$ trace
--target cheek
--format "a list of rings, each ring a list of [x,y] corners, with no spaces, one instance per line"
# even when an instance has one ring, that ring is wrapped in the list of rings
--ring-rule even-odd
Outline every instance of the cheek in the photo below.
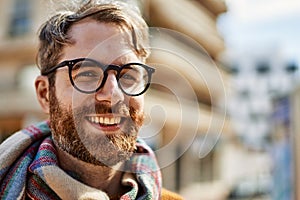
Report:
[[[129,106],[134,108],[134,109],[140,113],[143,112],[144,108],[144,97],[142,94],[141,96],[135,97],[131,97],[129,101]]]
[[[73,109],[74,108],[78,107],[83,103],[84,99],[82,93],[81,93],[74,89],[72,85],[69,82],[69,80],[59,79],[58,78],[55,84],[56,90],[56,96],[59,102],[63,105]]]

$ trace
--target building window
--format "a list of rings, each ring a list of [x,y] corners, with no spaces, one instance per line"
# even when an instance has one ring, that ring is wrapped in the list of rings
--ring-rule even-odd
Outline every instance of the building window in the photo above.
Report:
[[[31,23],[32,22],[31,19],[30,15],[31,11],[31,5],[30,0],[15,0],[13,9],[12,9],[10,26],[9,29],[9,36],[14,37],[22,36],[23,35],[28,33],[30,29]]]

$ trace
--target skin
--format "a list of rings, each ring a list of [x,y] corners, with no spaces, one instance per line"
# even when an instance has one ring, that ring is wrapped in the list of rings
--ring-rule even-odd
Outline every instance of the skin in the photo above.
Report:
[[[68,33],[74,42],[63,49],[63,55],[58,62],[59,63],[65,60],[71,60],[77,58],[88,57],[107,64],[120,65],[131,62],[141,62],[137,56],[128,45],[123,37],[119,37],[122,30],[115,25],[111,24],[97,22],[91,19],[85,19],[73,25]],[[74,89],[69,80],[67,66],[56,70],[55,94],[61,108],[75,110],[83,106],[101,103],[107,104],[112,107],[121,102],[134,109],[137,115],[143,116],[144,99],[143,95],[135,97],[128,96],[122,93],[118,86],[114,71],[109,71],[107,80],[104,86],[97,93],[91,94],[84,94]],[[122,176],[122,169],[124,161],[116,163],[112,166],[108,166],[104,165],[86,162],[71,155],[59,146],[59,141],[54,141],[59,161],[62,168],[67,171],[80,175],[80,181],[88,185],[105,191],[111,197],[125,192],[125,188],[121,187],[120,183]],[[109,127],[92,124],[85,118],[81,120],[80,128],[85,134],[84,136],[87,141],[97,140],[102,135],[113,135],[122,134],[122,131],[126,130],[126,123],[113,127]],[[36,92],[39,102],[44,112],[51,115],[51,104],[48,78],[44,76],[38,76],[35,82]],[[101,146],[93,144],[88,149],[97,156],[97,152],[101,151]],[[90,113],[89,116],[112,117],[113,114],[101,113]],[[123,117],[129,117],[121,114],[117,114]]]

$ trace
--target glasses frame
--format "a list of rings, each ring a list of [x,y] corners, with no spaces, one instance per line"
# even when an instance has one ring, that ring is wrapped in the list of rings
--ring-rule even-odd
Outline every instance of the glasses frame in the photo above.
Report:
[[[145,64],[135,62],[131,63],[127,63],[123,65],[111,65],[113,64],[107,65],[103,64],[93,59],[89,58],[76,58],[78,59],[68,60],[64,61],[46,71],[41,74],[45,76],[46,76],[56,71],[58,69],[67,66],[68,68],[69,79],[73,87],[77,90],[83,93],[87,94],[91,94],[96,92],[100,90],[104,85],[107,79],[108,74],[107,72],[111,70],[113,70],[117,72],[116,77],[118,83],[118,87],[120,88],[123,93],[129,96],[138,96],[144,93],[149,87],[151,82],[152,76],[152,75],[155,71],[155,69]],[[76,63],[80,62],[81,61],[90,61],[96,63],[98,67],[99,67],[103,70],[103,74],[104,76],[102,81],[100,85],[94,90],[88,91],[82,90],[76,86],[76,85],[73,80],[72,75],[72,70]],[[147,71],[148,81],[143,91],[139,92],[141,93],[133,94],[127,93],[121,86],[119,80],[120,76],[120,72],[125,68],[127,68],[131,65],[137,65],[142,67]]]

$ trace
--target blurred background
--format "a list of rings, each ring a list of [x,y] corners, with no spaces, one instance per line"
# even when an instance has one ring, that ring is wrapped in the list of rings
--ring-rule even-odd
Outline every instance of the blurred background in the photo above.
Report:
[[[153,52],[148,62],[156,67],[157,71],[151,89],[146,95],[146,107],[147,115],[145,127],[141,130],[141,135],[156,152],[163,171],[163,181],[164,187],[178,192],[188,199],[202,200],[235,199],[276,199],[281,200],[300,199],[299,184],[300,177],[299,172],[299,135],[300,127],[296,120],[300,117],[300,73],[299,69],[300,53],[300,1],[295,0],[132,0],[141,10],[143,15],[150,27],[156,27],[151,30],[151,44]],[[39,73],[35,60],[37,48],[37,30],[53,10],[49,1],[27,0],[0,0],[0,142],[16,131],[30,124],[47,118],[40,109],[35,96],[34,87],[34,79]]]

